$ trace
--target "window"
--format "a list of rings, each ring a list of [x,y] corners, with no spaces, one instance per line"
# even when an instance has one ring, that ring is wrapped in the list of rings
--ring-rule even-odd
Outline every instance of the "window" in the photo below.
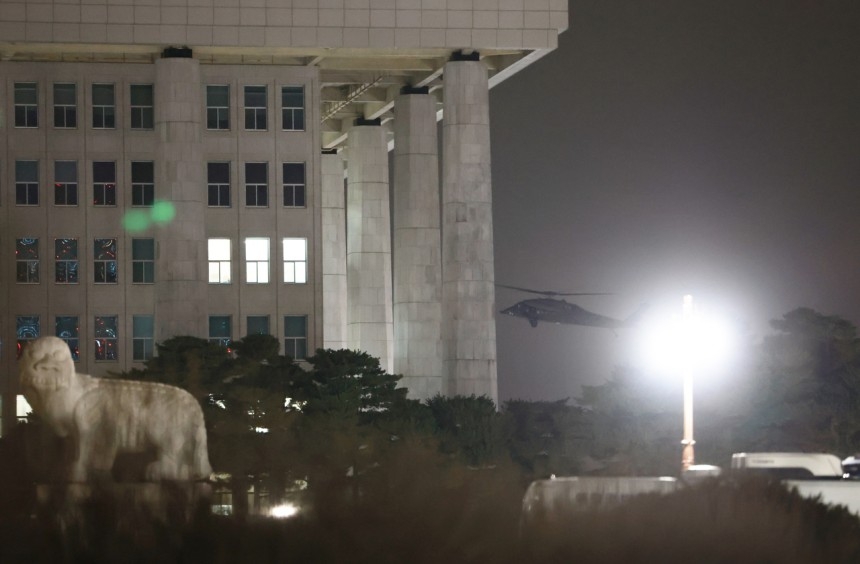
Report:
[[[153,129],[154,125],[153,92],[153,85],[130,85],[131,129]]]
[[[73,83],[55,83],[53,86],[53,92],[54,128],[77,128],[76,85]]]
[[[231,320],[230,316],[214,315],[209,316],[209,342],[223,346],[228,348],[231,344]]]
[[[246,283],[269,283],[269,239],[249,237],[245,239]]]
[[[306,358],[307,354],[307,316],[302,316],[290,315],[284,317],[284,332],[285,336],[284,345],[285,350],[284,354],[291,357],[295,360],[302,360]]]
[[[79,282],[78,271],[78,243],[77,239],[64,239],[55,239],[55,282],[59,284],[76,284]]]
[[[35,284],[39,283],[39,240],[35,238],[26,238],[22,239],[16,239],[16,282],[23,284]]]
[[[115,126],[115,96],[113,84],[92,84],[92,108],[93,116],[92,127],[98,129],[113,129]]]
[[[302,284],[307,283],[307,239],[303,238],[283,238],[283,245],[284,277],[284,283],[291,283]]]
[[[305,170],[305,163],[283,163],[283,203],[284,207],[305,207],[306,203],[305,194],[306,189]]]
[[[55,161],[54,166],[54,203],[58,206],[76,206],[78,202],[78,174],[77,161]]]
[[[267,163],[245,163],[246,206],[251,207],[267,207],[268,203],[268,187],[267,182],[268,176],[267,167]]]
[[[226,162],[209,162],[207,166],[208,198],[208,205],[212,207],[230,207],[230,165]]]
[[[140,284],[154,284],[155,250],[154,238],[132,238],[132,271],[133,273],[132,282]]]
[[[16,205],[29,206],[39,205],[39,184],[38,161],[30,160],[15,160],[16,190]]]
[[[208,241],[209,283],[224,284],[229,284],[231,281],[231,250],[230,239],[216,238],[210,238]]]
[[[79,341],[79,324],[77,316],[56,316],[56,336],[62,339],[68,344],[71,354],[73,360],[77,362],[80,358]]]
[[[247,335],[253,335],[257,334],[264,335],[270,335],[269,326],[269,316],[247,316]]]
[[[22,316],[16,316],[16,327],[17,349],[16,357],[20,359],[22,353],[25,346],[31,341],[40,337],[40,317],[37,315],[26,315]]]
[[[113,238],[108,239],[94,239],[94,282],[101,284],[117,284],[117,241]]]
[[[206,92],[207,118],[207,129],[214,130],[227,130],[230,128],[229,121],[229,86],[225,85],[206,85]]]
[[[93,181],[94,190],[93,203],[97,206],[116,206],[116,166],[115,162],[105,162],[95,161],[93,164]]]
[[[132,196],[132,206],[152,206],[154,202],[154,166],[152,161],[132,161],[131,166]]]
[[[267,90],[266,86],[244,86],[244,96],[245,130],[267,130]]]
[[[133,315],[132,320],[132,349],[133,361],[143,362],[152,359],[154,355],[154,319],[152,315]]]
[[[282,88],[282,129],[295,131],[305,129],[305,112],[304,87],[286,86]]]
[[[95,316],[95,360],[100,361],[118,361],[118,316]]]
[[[38,96],[37,83],[33,82],[14,83],[14,99],[15,127],[26,128],[33,128],[38,127]]]

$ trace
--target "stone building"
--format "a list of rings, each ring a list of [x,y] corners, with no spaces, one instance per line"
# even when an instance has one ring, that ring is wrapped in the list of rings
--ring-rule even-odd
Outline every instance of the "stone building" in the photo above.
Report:
[[[153,354],[156,342],[183,333],[225,342],[259,331],[277,336],[284,352],[299,360],[320,347],[361,349],[379,357],[387,369],[402,374],[412,396],[423,399],[438,393],[497,396],[488,89],[552,50],[568,22],[567,0],[1,0],[0,5],[0,380],[2,419],[6,427],[16,418],[16,353],[29,339],[52,334],[68,340],[81,372],[102,375],[138,366]]]

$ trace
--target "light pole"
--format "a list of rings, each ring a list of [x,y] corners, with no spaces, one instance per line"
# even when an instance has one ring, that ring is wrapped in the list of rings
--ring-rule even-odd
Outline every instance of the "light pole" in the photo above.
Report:
[[[683,393],[683,437],[681,442],[682,446],[682,472],[687,470],[695,464],[693,420],[693,369],[692,352],[694,335],[693,304],[693,296],[688,294],[683,297],[682,329],[683,333],[682,342],[685,349],[682,353]]]

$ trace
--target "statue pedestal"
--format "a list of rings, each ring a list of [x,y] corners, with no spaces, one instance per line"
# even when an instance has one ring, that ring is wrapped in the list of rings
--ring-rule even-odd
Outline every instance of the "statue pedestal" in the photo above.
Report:
[[[158,483],[50,484],[37,484],[36,489],[37,510],[40,517],[59,520],[61,526],[80,525],[110,526],[120,530],[132,530],[145,523],[180,524],[189,522],[199,512],[210,512],[212,487],[206,482],[162,482]]]

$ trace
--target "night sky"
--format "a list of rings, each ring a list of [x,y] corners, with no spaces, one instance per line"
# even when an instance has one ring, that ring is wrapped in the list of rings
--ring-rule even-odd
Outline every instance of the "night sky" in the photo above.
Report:
[[[497,283],[562,291],[617,292],[617,296],[567,298],[595,312],[624,318],[646,301],[654,311],[679,310],[683,293],[745,324],[754,335],[767,334],[768,321],[802,305],[860,323],[860,1],[686,0],[570,0],[570,28],[559,37],[559,48],[491,91],[496,279]],[[580,395],[580,385],[605,382],[614,366],[631,361],[630,336],[604,330],[558,325],[531,326],[524,320],[497,315],[499,399],[558,399]],[[498,288],[497,310],[530,296]]]

